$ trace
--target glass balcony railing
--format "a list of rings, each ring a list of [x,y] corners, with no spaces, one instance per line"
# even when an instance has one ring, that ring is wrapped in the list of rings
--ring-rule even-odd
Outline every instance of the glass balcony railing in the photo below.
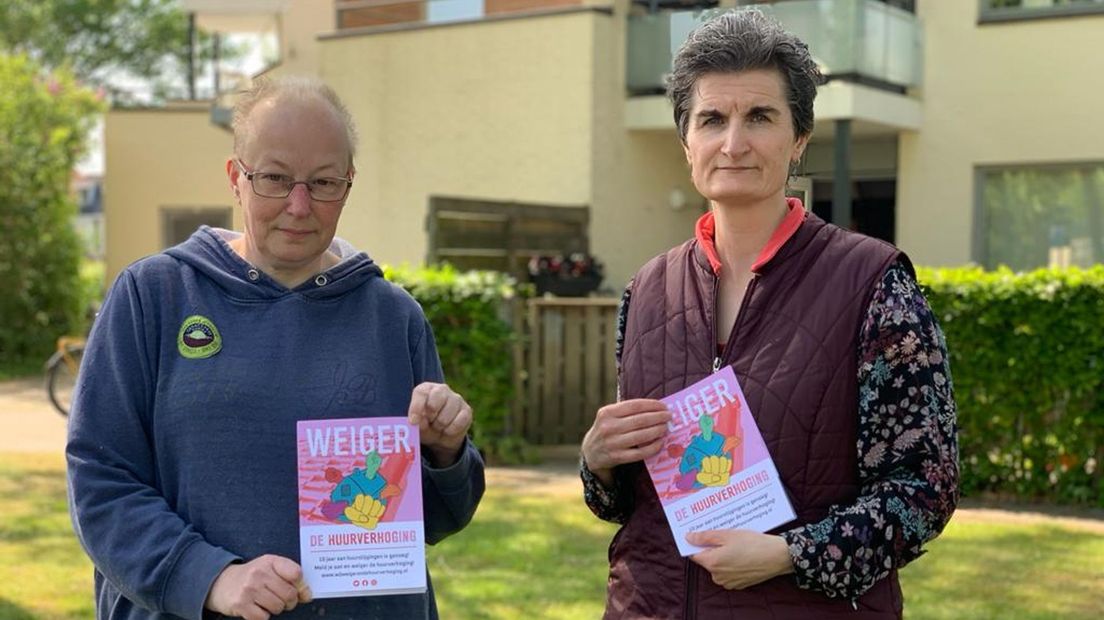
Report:
[[[832,78],[857,81],[893,90],[900,90],[921,85],[922,33],[918,18],[912,13],[876,0],[787,0],[770,4],[755,5],[781,22],[785,28],[806,42],[824,73]],[[714,15],[715,11],[671,10],[649,14],[629,15],[627,84],[630,94],[650,94],[663,92],[663,76],[670,71],[672,57],[692,29]]]

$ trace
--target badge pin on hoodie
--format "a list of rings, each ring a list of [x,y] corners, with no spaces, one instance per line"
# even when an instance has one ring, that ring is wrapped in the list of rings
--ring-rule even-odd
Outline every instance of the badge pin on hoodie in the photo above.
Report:
[[[178,350],[183,357],[189,359],[205,359],[217,354],[222,348],[222,338],[217,328],[211,320],[201,315],[192,315],[185,319],[181,325],[177,340]]]

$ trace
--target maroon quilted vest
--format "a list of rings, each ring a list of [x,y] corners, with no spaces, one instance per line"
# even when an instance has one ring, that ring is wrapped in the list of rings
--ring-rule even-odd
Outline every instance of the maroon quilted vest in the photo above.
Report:
[[[823,519],[832,505],[853,503],[858,493],[856,452],[858,409],[857,358],[858,336],[873,291],[885,270],[900,254],[896,248],[876,240],[842,230],[811,214],[753,278],[721,362],[732,366],[792,502],[798,520],[777,528],[776,532]],[[726,590],[714,584],[705,570],[679,555],[653,486],[642,464],[634,463],[616,471],[623,483],[632,486],[634,510],[609,547],[610,570],[606,618],[797,619],[845,617],[853,620],[900,618],[903,601],[895,571],[853,603],[798,588],[791,574],[742,590]],[[717,280],[698,241],[693,239],[648,262],[635,277],[626,325],[620,381],[622,398],[659,398],[682,389],[711,373],[716,353],[714,319]]]

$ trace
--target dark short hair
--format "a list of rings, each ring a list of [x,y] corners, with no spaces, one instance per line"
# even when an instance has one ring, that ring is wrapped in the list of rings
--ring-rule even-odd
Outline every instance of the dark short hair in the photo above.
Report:
[[[702,75],[718,73],[734,73],[760,69],[775,69],[782,75],[796,137],[810,135],[814,125],[813,103],[818,85],[823,82],[823,77],[804,42],[757,9],[744,8],[723,13],[695,28],[678,51],[673,61],[672,71],[667,77],[667,93],[674,107],[674,118],[681,142],[685,143],[695,86]]]

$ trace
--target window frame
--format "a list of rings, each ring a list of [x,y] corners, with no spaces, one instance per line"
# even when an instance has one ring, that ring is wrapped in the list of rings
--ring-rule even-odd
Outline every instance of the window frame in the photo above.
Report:
[[[1104,2],[1082,5],[1066,5],[1043,7],[1014,7],[994,8],[989,5],[989,0],[978,0],[978,24],[1004,23],[1045,19],[1077,17],[1081,16],[1104,15]]]
[[[173,230],[175,224],[186,218],[194,218],[217,214],[220,217],[225,217],[225,228],[233,229],[233,207],[225,205],[200,205],[194,206],[172,205],[163,205],[158,209],[161,230],[160,243],[162,249],[166,249],[180,242],[174,240]],[[195,231],[194,228],[188,235]]]
[[[973,229],[971,237],[971,261],[978,266],[986,269],[989,256],[988,227],[990,220],[984,204],[984,182],[986,174],[995,172],[1027,170],[1041,172],[1066,172],[1082,169],[1104,169],[1104,159],[1098,160],[1078,160],[1042,162],[1024,162],[975,164],[973,172]],[[1097,264],[1104,264],[1104,256],[1097,260]]]
[[[518,262],[519,257],[526,260],[536,254],[559,254],[568,251],[590,254],[590,207],[585,205],[563,205],[511,202],[442,195],[431,195],[428,200],[425,223],[427,247],[426,264],[433,265],[457,256],[503,258],[507,266],[505,272],[524,281],[527,276],[524,264]],[[441,219],[469,219],[501,222],[504,228],[502,233],[503,247],[443,246],[440,228]],[[516,229],[529,219],[540,220],[551,220],[575,230],[575,234],[564,237],[567,241],[559,247],[527,247],[519,244],[520,239]]]

